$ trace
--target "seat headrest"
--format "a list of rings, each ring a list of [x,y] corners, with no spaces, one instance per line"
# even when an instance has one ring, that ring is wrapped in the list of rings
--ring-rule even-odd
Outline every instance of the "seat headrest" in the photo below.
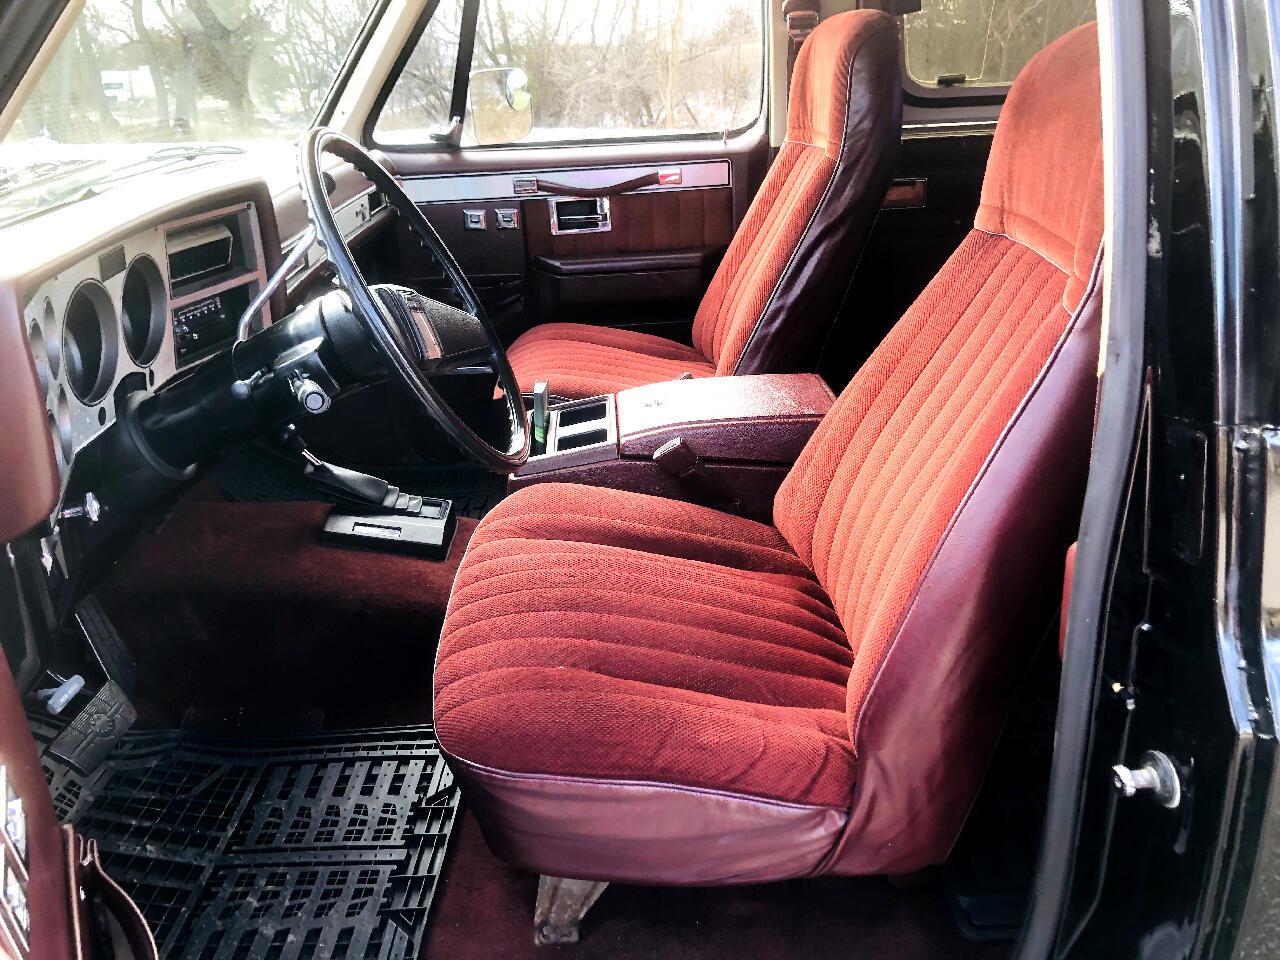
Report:
[[[787,139],[817,146],[831,159],[838,159],[847,131],[858,126],[849,120],[856,115],[859,103],[850,104],[852,74],[855,57],[859,49],[868,42],[897,44],[896,23],[887,13],[875,10],[857,10],[838,14],[822,21],[805,41],[797,57],[793,70],[788,108]],[[857,97],[876,101],[865,106],[878,106],[883,98],[898,95],[896,90],[859,90]]]
[[[1063,306],[1074,311],[1084,293],[1101,242],[1103,227],[1103,167],[1100,72],[1096,24],[1089,23],[1069,32],[1032,58],[1015,80],[1000,114],[974,226],[989,233],[1003,234],[1041,254],[1069,275]]]

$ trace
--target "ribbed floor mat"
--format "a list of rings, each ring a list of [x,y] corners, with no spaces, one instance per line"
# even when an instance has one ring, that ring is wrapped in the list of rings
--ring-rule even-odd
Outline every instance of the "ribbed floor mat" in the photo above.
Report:
[[[99,843],[109,871],[134,897],[153,928],[162,957],[198,960],[304,960],[308,958],[411,960],[418,955],[459,798],[429,725],[240,742],[185,731],[129,734],[97,772],[85,778],[46,757],[43,761],[59,817]],[[37,739],[47,746],[58,730],[44,720],[32,720]]]

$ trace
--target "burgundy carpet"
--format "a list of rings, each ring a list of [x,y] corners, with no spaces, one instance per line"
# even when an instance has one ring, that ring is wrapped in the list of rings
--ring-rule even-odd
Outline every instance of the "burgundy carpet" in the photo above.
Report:
[[[147,727],[210,726],[260,733],[429,721],[431,664],[448,593],[475,521],[462,520],[449,559],[440,563],[326,546],[318,537],[327,506],[314,503],[229,503],[196,491],[157,533],[144,535],[100,594],[138,659],[140,707]],[[709,889],[610,887],[588,916],[579,945],[552,948],[533,946],[531,921],[537,878],[510,868],[489,853],[474,818],[464,813],[456,829],[423,956],[443,960],[478,960],[568,957],[574,960],[840,958],[996,960],[1009,956],[1009,947],[972,944],[957,933],[938,888],[897,889],[881,878],[798,881],[763,886]]]
[[[460,960],[542,958],[633,960],[731,960],[827,960],[879,960],[1003,960],[1011,948],[966,942],[950,920],[938,888],[898,890],[882,878],[828,879],[734,888],[696,889],[609,887],[583,923],[581,943],[559,947],[535,947],[532,938],[532,915],[537,878],[507,867],[487,850],[475,818],[465,813],[455,831],[423,954],[424,960]]]
[[[220,706],[255,705],[247,724],[280,733],[299,726],[298,716],[311,716],[328,729],[430,720],[431,677],[435,648],[452,581],[476,521],[461,517],[449,557],[444,562],[338,547],[321,542],[320,534],[329,506],[310,502],[230,503],[191,497],[156,533],[144,533],[100,592],[113,621],[137,657],[139,704],[145,724],[154,727],[182,726],[193,704],[212,717]],[[271,723],[263,708],[277,711],[278,723]]]

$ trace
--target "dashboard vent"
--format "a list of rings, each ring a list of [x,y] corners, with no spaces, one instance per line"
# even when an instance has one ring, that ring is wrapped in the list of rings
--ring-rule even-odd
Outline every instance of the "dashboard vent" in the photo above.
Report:
[[[174,286],[203,278],[227,269],[232,263],[233,235],[227,226],[218,224],[205,226],[170,235],[167,245],[170,284]]]

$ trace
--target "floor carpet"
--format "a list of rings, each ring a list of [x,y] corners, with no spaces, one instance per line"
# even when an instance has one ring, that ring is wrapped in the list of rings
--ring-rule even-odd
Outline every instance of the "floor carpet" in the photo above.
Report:
[[[1002,960],[1011,953],[1009,946],[976,944],[965,940],[951,921],[940,888],[898,889],[883,878],[822,879],[747,887],[695,889],[610,886],[585,919],[579,944],[543,948],[533,945],[532,916],[537,878],[506,866],[488,851],[475,818],[465,812],[455,831],[422,957],[426,960],[437,958],[500,958],[506,960],[564,957],[576,960],[728,960],[733,957],[760,960],[873,960]]]

